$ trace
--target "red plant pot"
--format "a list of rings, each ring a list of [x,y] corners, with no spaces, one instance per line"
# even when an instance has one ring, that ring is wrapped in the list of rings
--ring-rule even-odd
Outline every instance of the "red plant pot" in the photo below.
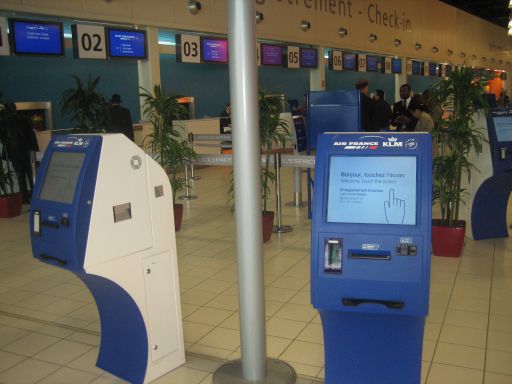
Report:
[[[22,203],[23,201],[21,193],[16,193],[6,196],[0,197],[0,218],[9,218],[21,215]]]
[[[434,219],[432,222],[432,246],[434,255],[438,256],[457,257],[461,257],[464,242],[466,227],[465,221],[457,221],[454,226],[450,227],[445,220]]]
[[[173,207],[174,218],[175,232],[177,232],[180,230],[182,221],[183,211],[183,204],[175,204]]]
[[[262,217],[263,237],[263,241],[264,243],[270,240],[272,233],[274,218],[274,212],[272,211],[266,211],[262,213]]]

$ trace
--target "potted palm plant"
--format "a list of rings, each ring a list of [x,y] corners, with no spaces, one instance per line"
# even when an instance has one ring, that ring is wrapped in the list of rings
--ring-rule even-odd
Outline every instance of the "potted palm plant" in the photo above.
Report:
[[[280,108],[281,102],[278,96],[272,95],[265,91],[260,91],[258,95],[259,109],[259,120],[261,153],[264,154],[264,163],[260,170],[262,209],[263,243],[270,240],[272,233],[274,218],[274,212],[268,209],[268,203],[271,192],[270,186],[276,181],[275,171],[270,165],[270,158],[273,153],[272,148],[274,144],[280,144],[284,147],[286,138],[289,136],[289,133],[286,121],[280,118]],[[234,211],[234,189],[233,174],[231,174],[230,187],[228,191],[228,202],[231,203],[231,210]]]
[[[486,81],[478,76],[472,68],[462,67],[452,72],[450,77],[440,82],[434,86],[434,92],[438,100],[442,104],[451,106],[452,112],[448,118],[437,122],[432,132],[434,143],[438,142],[439,154],[433,160],[433,200],[440,205],[441,219],[433,219],[432,242],[434,255],[459,257],[463,247],[466,226],[464,221],[459,219],[460,207],[464,203],[463,199],[465,191],[462,185],[463,179],[470,180],[472,171],[477,170],[467,157],[472,149],[478,155],[482,150],[482,143],[485,139],[483,132],[484,128],[475,125],[475,114],[487,112],[487,102],[485,96],[485,87]]]
[[[270,187],[275,181],[276,177],[274,169],[270,167],[270,157],[273,153],[272,148],[274,144],[279,144],[284,148],[286,139],[289,135],[289,133],[286,121],[280,118],[280,108],[281,102],[278,96],[269,94],[265,91],[260,91],[258,96],[259,104],[259,114],[260,140],[261,150],[264,155],[265,161],[261,171],[261,190],[263,210],[262,214],[263,228],[263,242],[268,241],[271,237],[274,219],[274,212],[267,209],[268,202],[270,195]]]
[[[181,225],[183,210],[183,204],[176,204],[176,197],[178,192],[183,190],[186,185],[186,181],[181,175],[184,166],[196,158],[196,153],[186,140],[182,135],[183,128],[173,124],[173,121],[189,114],[184,106],[178,102],[179,96],[169,92],[165,92],[160,85],[155,85],[152,93],[142,87],[140,95],[143,101],[143,113],[149,120],[153,127],[153,132],[144,139],[144,144],[151,152],[153,156],[166,171],[169,176],[172,192],[174,211],[175,230],[179,231]]]
[[[10,103],[0,102],[0,218],[8,218],[20,215],[22,206],[22,197],[21,193],[15,193],[14,184],[14,172],[9,157],[9,147],[13,139],[13,130],[16,126],[16,108]]]
[[[95,91],[100,80],[100,76],[92,79],[89,75],[86,86],[78,76],[71,75],[75,81],[75,87],[65,90],[62,95],[61,104],[61,112],[63,116],[69,114],[72,121],[78,124],[74,131],[85,133],[90,133],[105,132],[107,128],[107,103],[105,97],[101,94]]]

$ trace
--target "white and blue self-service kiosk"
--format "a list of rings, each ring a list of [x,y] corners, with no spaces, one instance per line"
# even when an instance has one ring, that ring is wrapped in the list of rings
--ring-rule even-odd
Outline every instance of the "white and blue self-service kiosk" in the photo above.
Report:
[[[101,323],[101,341],[97,366],[131,383],[148,383],[185,362],[171,190],[167,175],[158,164],[122,134],[106,135],[81,135],[55,136],[50,143],[41,162],[34,189],[31,211],[30,226],[33,254],[39,260],[71,271],[77,275],[90,290],[97,304]]]
[[[481,131],[485,139],[482,143],[482,151],[478,155],[473,149],[469,155],[469,159],[476,169],[472,172],[470,182],[463,186],[467,193],[465,197],[466,204],[461,207],[461,211],[465,211],[466,221],[470,230],[467,234],[476,240],[507,237],[508,231],[506,215],[509,197],[512,191],[512,111],[492,111],[486,116],[482,113],[474,114],[475,127],[481,127],[486,125],[487,129]]]
[[[326,384],[420,384],[422,344],[425,318],[428,312],[431,241],[431,178],[432,173],[431,136],[426,134],[395,133],[391,134],[334,133],[319,135],[315,168],[315,186],[311,254],[311,300],[321,317],[324,335]]]

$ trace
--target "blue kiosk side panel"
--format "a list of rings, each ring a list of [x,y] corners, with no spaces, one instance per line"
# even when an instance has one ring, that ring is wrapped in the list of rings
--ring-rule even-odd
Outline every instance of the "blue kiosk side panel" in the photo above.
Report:
[[[489,143],[489,147],[492,165],[492,175],[487,175],[488,177],[478,188],[475,194],[471,211],[471,215],[472,233],[475,240],[508,237],[508,231],[506,214],[509,197],[512,191],[512,113],[509,111],[493,111],[487,117],[487,124]]]

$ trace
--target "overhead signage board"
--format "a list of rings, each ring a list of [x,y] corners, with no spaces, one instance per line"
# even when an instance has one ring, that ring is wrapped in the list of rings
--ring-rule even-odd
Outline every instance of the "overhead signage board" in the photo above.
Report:
[[[337,71],[342,71],[342,51],[336,50],[332,50],[332,54],[331,52],[332,58],[332,70]]]
[[[358,71],[363,72],[367,71],[366,70],[366,55],[364,54],[359,54],[358,57]]]
[[[82,59],[106,59],[107,57],[105,33],[105,28],[102,26],[76,24],[72,26],[73,42],[73,46],[75,57]]]
[[[200,36],[194,35],[181,34],[176,36],[176,43],[177,61],[184,63],[201,63],[201,51]]]
[[[300,51],[299,47],[295,46],[288,46],[287,63],[287,67],[290,68],[300,68],[299,51]]]
[[[6,56],[10,55],[10,51],[8,35],[7,30],[7,23],[6,18],[2,17],[0,17],[0,56]]]
[[[392,57],[385,57],[384,64],[384,73],[387,74],[391,74],[392,72]]]
[[[413,64],[411,59],[407,59],[406,64],[406,74],[408,75],[412,75],[413,73]]]

